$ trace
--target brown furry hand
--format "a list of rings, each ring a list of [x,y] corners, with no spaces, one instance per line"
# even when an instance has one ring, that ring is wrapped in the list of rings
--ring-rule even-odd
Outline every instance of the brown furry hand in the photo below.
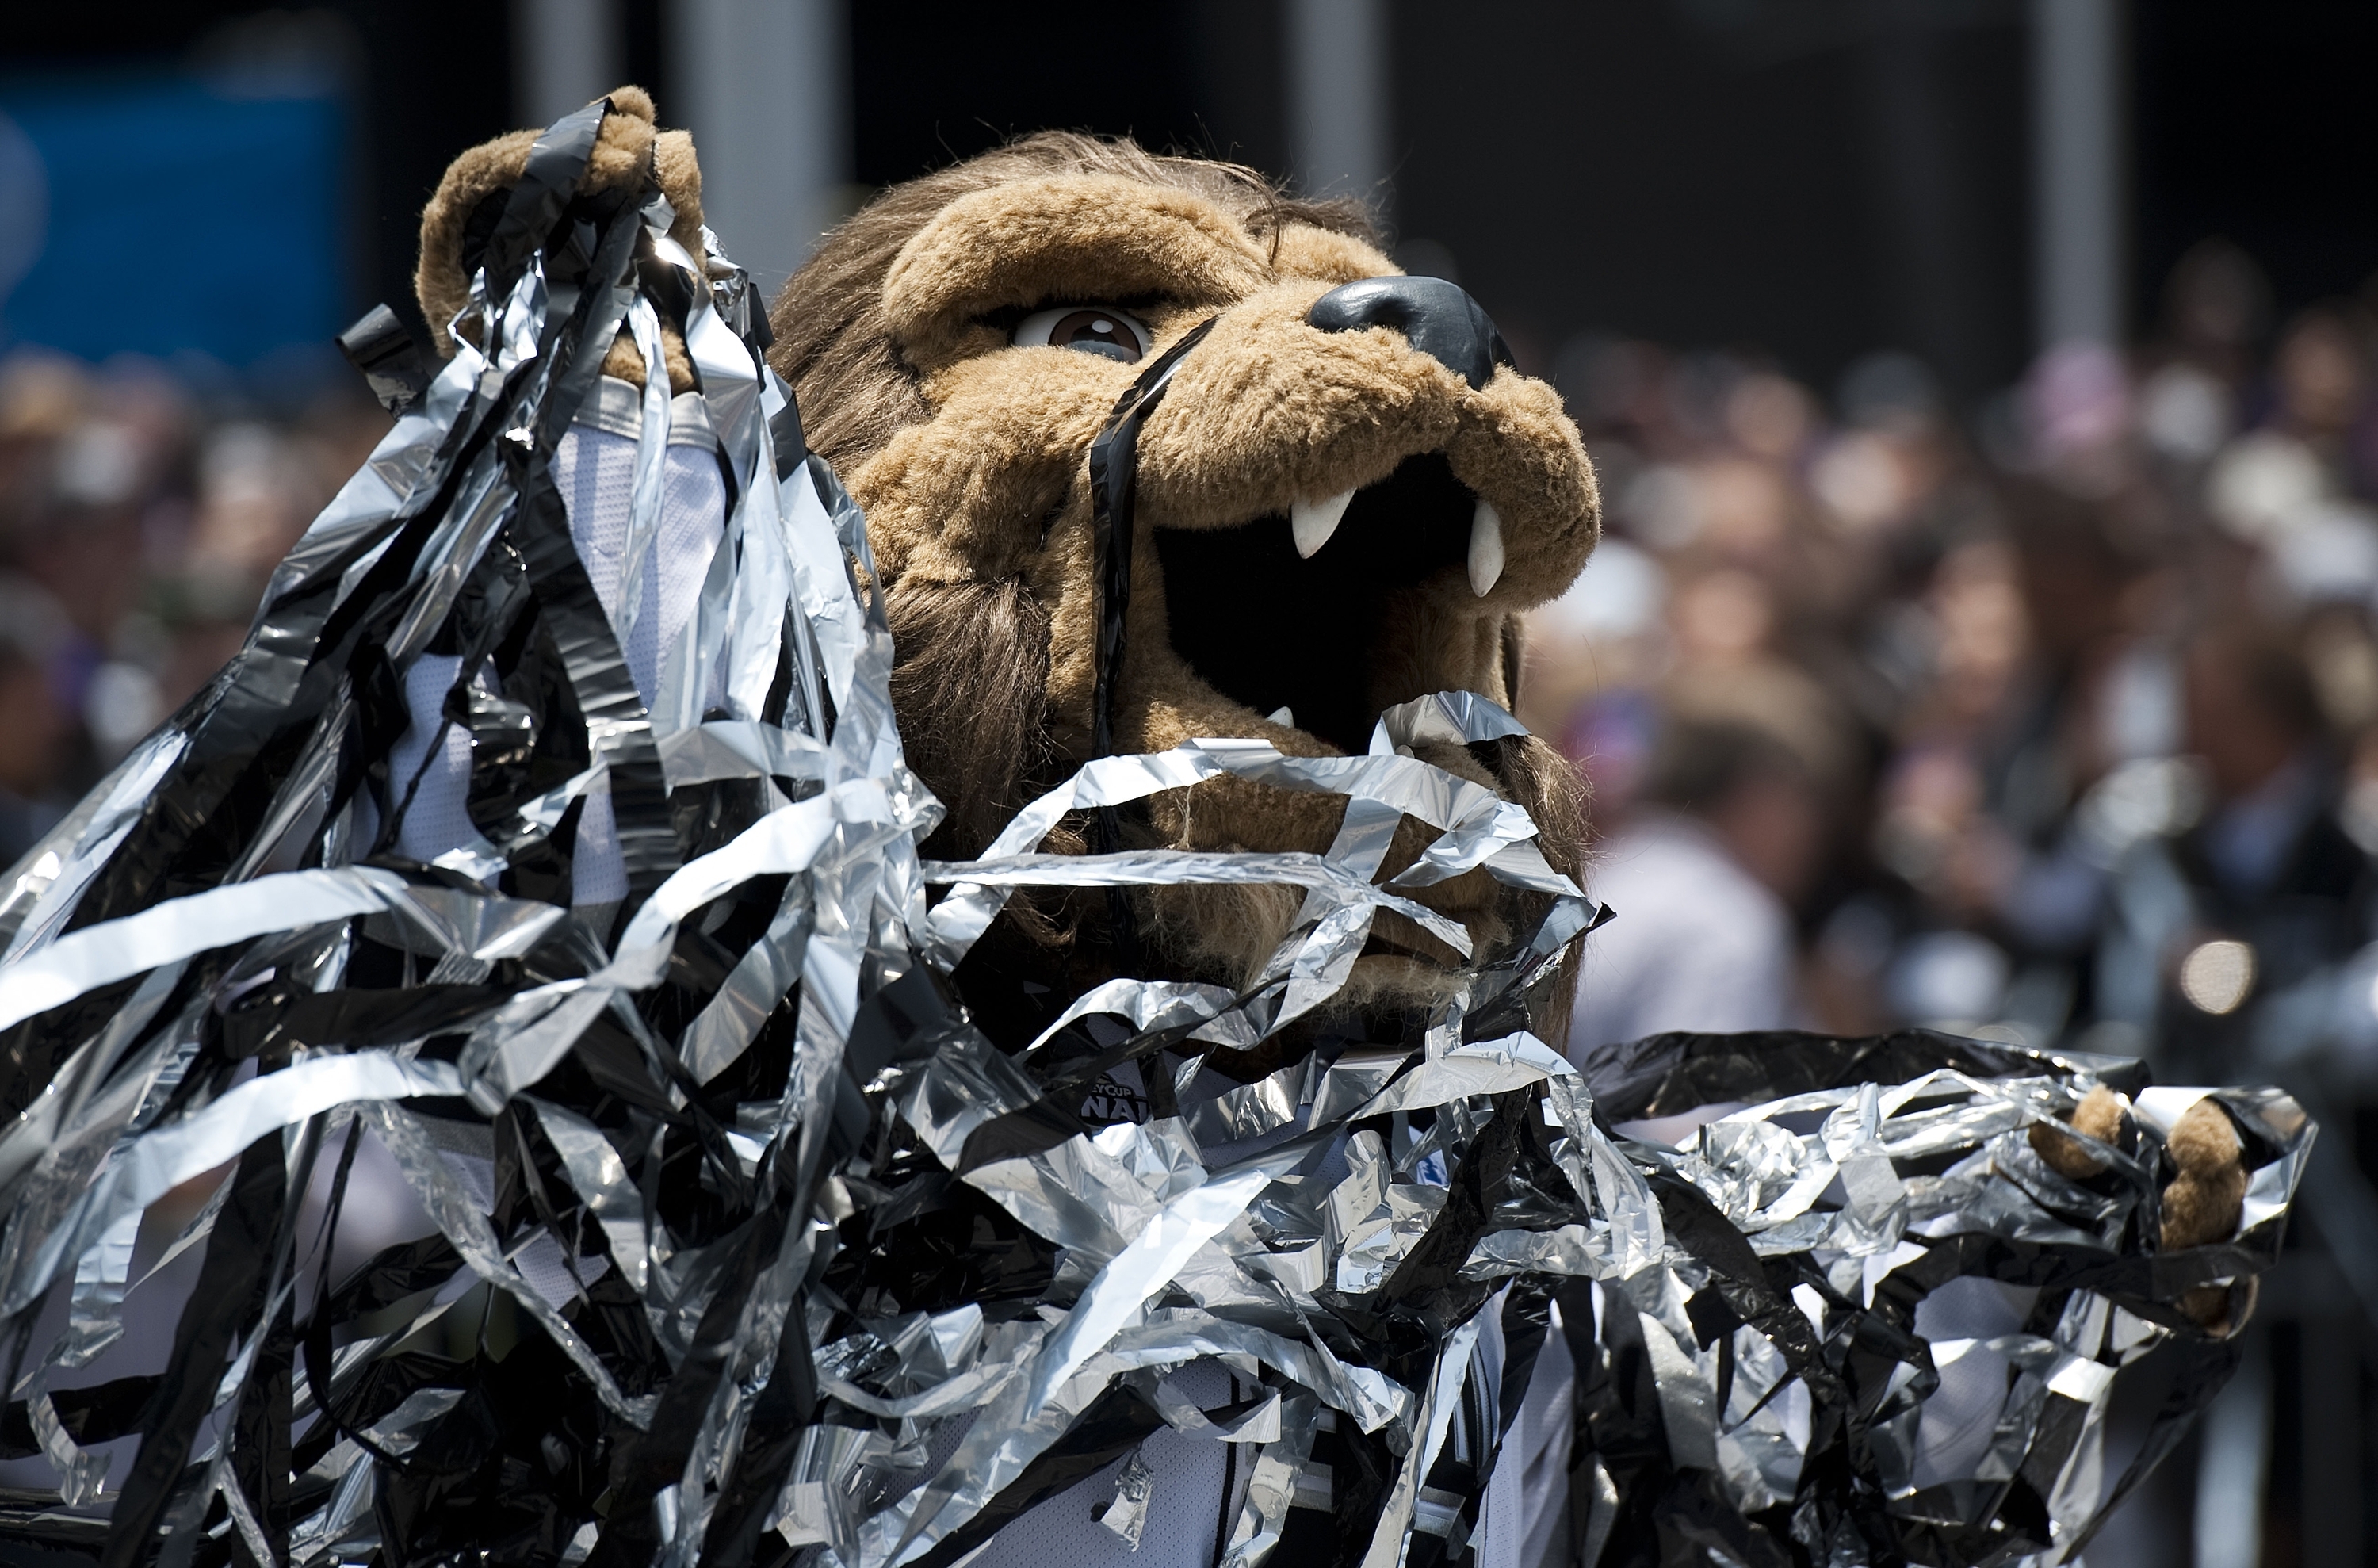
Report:
[[[415,291],[439,355],[450,357],[455,346],[448,327],[469,303],[470,273],[462,259],[473,216],[489,200],[500,200],[520,178],[540,131],[522,129],[474,147],[452,161],[423,213]],[[608,94],[611,106],[578,188],[584,195],[638,183],[649,165],[676,212],[670,235],[702,266],[702,181],[691,139],[684,131],[658,131],[652,97],[641,87],[624,86]],[[643,385],[643,359],[623,332],[607,357],[604,373]],[[691,363],[676,328],[664,324],[663,334],[673,392],[692,389]],[[475,343],[475,323],[465,320],[461,330]]]
[[[2228,1239],[2240,1223],[2246,1183],[2241,1142],[2228,1115],[2210,1097],[2197,1102],[2178,1120],[2166,1143],[2180,1173],[2163,1192],[2162,1248],[2168,1251]]]
[[[2106,1167],[2103,1159],[2048,1122],[2033,1123],[2028,1135],[2032,1148],[2050,1167],[2070,1179],[2080,1180],[2096,1175]],[[2102,1085],[2093,1088],[2077,1107],[2070,1124],[2099,1143],[2114,1145],[2131,1104],[2127,1097]]]
[[[2179,1173],[2162,1192],[2160,1249],[2168,1252],[2226,1240],[2234,1235],[2240,1221],[2247,1177],[2241,1141],[2228,1115],[2210,1098],[2199,1100],[2179,1119],[2165,1142]],[[2032,1147],[2051,1168],[2071,1179],[2084,1179],[2103,1171],[2106,1162],[2051,1122],[2035,1123],[2028,1133]],[[2180,1297],[2180,1309],[2210,1333],[2225,1337],[2242,1325],[2253,1299],[2251,1286],[2233,1320],[2231,1289],[2216,1284],[2190,1290]],[[2114,1144],[2130,1104],[2128,1098],[2101,1085],[2090,1091],[2070,1118],[2073,1128],[2102,1143]]]
[[[2166,1143],[2180,1173],[2162,1193],[2162,1248],[2167,1251],[2226,1240],[2234,1235],[2241,1218],[2247,1176],[2240,1140],[2228,1115],[2210,1098],[2198,1101],[2178,1120]],[[2255,1299],[2255,1282],[2250,1279],[2234,1312],[2231,1287],[2213,1284],[2186,1292],[2180,1300],[2182,1310],[2214,1335],[2226,1337],[2242,1327]]]

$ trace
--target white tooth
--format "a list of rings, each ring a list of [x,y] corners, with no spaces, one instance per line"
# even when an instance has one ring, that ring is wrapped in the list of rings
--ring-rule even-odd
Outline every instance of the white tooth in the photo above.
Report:
[[[1476,503],[1468,554],[1468,573],[1474,593],[1482,597],[1492,589],[1501,575],[1506,561],[1499,516],[1490,503],[1482,498]]]
[[[1301,557],[1311,558],[1327,543],[1339,524],[1354,492],[1350,488],[1319,501],[1296,501],[1291,507],[1291,521],[1294,542]]]
[[[1289,728],[1295,728],[1295,722],[1291,709],[1285,705],[1267,716],[1267,721]]]

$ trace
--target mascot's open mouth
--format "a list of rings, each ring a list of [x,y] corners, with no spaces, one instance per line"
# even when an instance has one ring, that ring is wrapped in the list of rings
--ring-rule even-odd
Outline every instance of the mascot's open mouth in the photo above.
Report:
[[[1335,529],[1315,541],[1315,524],[1276,513],[1231,529],[1154,529],[1165,587],[1169,640],[1174,651],[1217,691],[1264,714],[1290,713],[1280,720],[1351,754],[1364,751],[1382,707],[1419,694],[1382,691],[1380,682],[1410,665],[1411,650],[1382,645],[1412,636],[1418,619],[1403,610],[1423,585],[1447,571],[1471,570],[1495,524],[1440,452],[1408,457],[1387,478],[1352,491]]]

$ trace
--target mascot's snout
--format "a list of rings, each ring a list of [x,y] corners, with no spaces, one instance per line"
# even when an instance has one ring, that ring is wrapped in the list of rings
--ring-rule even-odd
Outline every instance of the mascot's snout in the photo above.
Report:
[[[1462,377],[1472,391],[1483,390],[1497,366],[1516,365],[1510,351],[1483,308],[1457,284],[1438,278],[1389,276],[1362,280],[1335,288],[1316,301],[1306,316],[1310,324],[1325,332],[1344,332],[1381,326],[1401,333],[1414,349],[1426,354]]]

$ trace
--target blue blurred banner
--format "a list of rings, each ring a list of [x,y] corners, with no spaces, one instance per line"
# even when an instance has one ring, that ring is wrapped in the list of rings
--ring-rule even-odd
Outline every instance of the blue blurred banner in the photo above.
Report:
[[[237,367],[294,344],[321,344],[341,328],[346,302],[342,213],[344,113],[335,93],[258,94],[233,91],[190,77],[71,75],[0,82],[0,348],[31,343],[97,360],[123,351],[172,358],[198,354]]]

